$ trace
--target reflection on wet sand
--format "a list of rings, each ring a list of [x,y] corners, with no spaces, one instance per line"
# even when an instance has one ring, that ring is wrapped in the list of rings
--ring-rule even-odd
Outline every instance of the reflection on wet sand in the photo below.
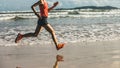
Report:
[[[59,55],[56,56],[56,61],[54,66],[52,67],[54,68],[58,68],[58,65],[60,61],[64,61],[63,58],[63,56]]]
[[[16,68],[22,68],[18,66],[17,66]]]
[[[56,58],[55,65],[54,63],[53,68],[58,68],[59,61],[60,62],[65,61],[63,60],[63,56],[61,55],[57,55]],[[19,66],[18,66],[15,68],[23,68]]]

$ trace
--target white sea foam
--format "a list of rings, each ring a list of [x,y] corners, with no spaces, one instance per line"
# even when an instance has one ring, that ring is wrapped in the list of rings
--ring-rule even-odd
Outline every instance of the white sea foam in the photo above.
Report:
[[[59,42],[67,42],[65,43],[70,42],[89,42],[104,41],[115,40],[119,40],[120,38],[120,24],[107,24],[101,25],[96,24],[92,25],[75,25],[69,26],[71,25],[66,25],[63,27],[62,28],[63,29],[58,29],[56,30],[56,34],[58,38]],[[47,32],[43,31],[37,38],[25,38],[20,42],[22,46],[23,45],[31,45],[38,44],[36,45],[45,44],[49,44],[47,43],[54,44],[50,42],[53,42],[51,38],[51,35]],[[16,46],[18,45],[14,43],[15,38],[17,34],[16,30],[18,30],[24,28],[22,27],[18,28],[17,27],[15,31],[15,29],[10,28],[12,29],[8,29],[8,31],[2,32],[0,34],[0,44],[1,42],[0,46]],[[26,32],[25,29],[21,30],[22,33],[27,33],[30,31]],[[61,26],[62,25],[57,25],[59,26],[55,26],[55,28],[61,28]]]
[[[79,10],[55,10],[57,11],[53,11],[49,13],[49,17],[100,17],[107,16],[105,17],[116,16],[120,16],[120,11],[119,13],[120,10],[116,10],[106,11],[92,12],[84,12],[86,11],[83,12]],[[16,18],[18,19],[21,18],[19,19],[24,18],[22,19],[27,18],[37,18],[34,14],[33,12],[29,11],[16,11],[18,12],[12,11],[8,11],[6,12],[0,12],[0,20],[3,20],[14,19],[12,18],[16,19]]]

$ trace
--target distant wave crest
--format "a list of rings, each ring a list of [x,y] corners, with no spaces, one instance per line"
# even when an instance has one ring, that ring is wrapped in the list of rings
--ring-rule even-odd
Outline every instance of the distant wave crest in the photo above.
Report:
[[[120,16],[120,10],[116,10],[106,11],[99,11],[95,10],[97,11],[93,10],[95,11],[91,11],[88,9],[86,10],[55,10],[49,13],[49,17],[51,18],[52,17],[99,17],[108,16],[106,17],[115,16]],[[4,12],[0,12],[0,20],[16,19],[24,19],[33,18],[37,18],[34,14],[33,12],[29,11],[8,11]]]

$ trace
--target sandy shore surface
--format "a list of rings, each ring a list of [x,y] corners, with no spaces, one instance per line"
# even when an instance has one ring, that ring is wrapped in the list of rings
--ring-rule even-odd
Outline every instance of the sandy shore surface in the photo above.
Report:
[[[17,66],[23,68],[53,68],[53,67],[55,64],[56,60],[56,56],[59,55],[63,56],[64,61],[63,62],[59,62],[58,67],[59,68],[120,68],[120,41],[107,41],[105,42],[100,42],[82,43],[72,43],[66,44],[66,45],[62,50],[58,51],[55,49],[54,45],[50,44],[51,45],[35,45],[31,46],[27,45],[26,46],[22,46],[19,44],[18,46],[4,47],[0,47],[0,68],[16,68]]]

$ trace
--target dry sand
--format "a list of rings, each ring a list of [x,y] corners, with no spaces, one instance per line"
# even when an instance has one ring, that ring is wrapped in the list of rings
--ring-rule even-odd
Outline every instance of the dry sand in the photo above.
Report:
[[[35,45],[31,46],[27,45],[25,46],[17,45],[19,46],[4,47],[0,47],[0,68],[16,68],[17,66],[23,68],[53,68],[53,66],[55,63],[56,59],[56,55],[62,55],[64,57],[64,61],[63,62],[59,62],[58,68],[120,68],[120,41],[108,41],[104,42],[100,42],[82,43],[72,43],[66,44],[66,46],[62,49],[59,51],[56,50],[54,46],[55,45]]]

